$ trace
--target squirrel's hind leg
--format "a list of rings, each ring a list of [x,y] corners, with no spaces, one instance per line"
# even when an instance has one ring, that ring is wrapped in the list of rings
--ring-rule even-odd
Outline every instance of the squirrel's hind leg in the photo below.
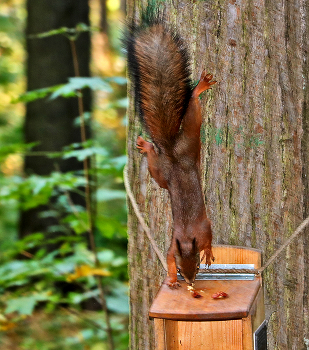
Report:
[[[167,189],[167,183],[163,175],[159,165],[158,156],[156,152],[152,143],[146,141],[140,136],[139,136],[136,143],[137,147],[140,151],[140,153],[144,154],[145,153],[147,154],[148,166],[149,171],[151,175],[158,184],[161,187]]]
[[[217,81],[211,81],[213,77],[211,74],[207,74],[206,71],[203,71],[199,82],[192,92],[191,98],[188,105],[185,115],[182,122],[182,127],[183,135],[189,139],[196,138],[196,145],[191,147],[191,149],[195,147],[195,151],[200,149],[200,141],[199,141],[201,122],[202,124],[201,108],[199,98],[198,98],[201,93],[211,88]]]

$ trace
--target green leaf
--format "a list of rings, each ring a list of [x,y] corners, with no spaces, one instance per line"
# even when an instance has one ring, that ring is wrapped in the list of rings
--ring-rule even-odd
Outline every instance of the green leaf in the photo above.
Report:
[[[61,35],[70,36],[73,40],[74,38],[74,37],[83,32],[86,32],[91,31],[91,27],[90,27],[83,23],[79,23],[75,28],[62,27],[60,28],[41,33],[33,35],[29,35],[29,38],[44,38],[56,35]]]
[[[99,296],[100,292],[98,288],[95,289],[84,293],[73,293],[75,292],[69,293],[69,300],[74,304],[79,304],[83,301],[91,298]]]
[[[55,259],[59,252],[59,250],[55,250],[51,252],[42,258],[41,263],[44,264],[50,264],[54,263]]]
[[[12,100],[12,103],[16,103],[21,102],[27,103],[40,99],[44,98],[49,95],[63,86],[64,85],[56,85],[54,86],[45,88],[29,91],[21,95],[19,98]]]
[[[97,253],[98,259],[100,262],[101,263],[111,263],[113,260],[115,255],[113,251],[106,249],[104,249],[104,250]]]
[[[109,93],[114,92],[110,84],[111,83],[116,83],[120,85],[126,84],[126,79],[122,77],[116,77],[108,78],[104,79],[99,77],[70,77],[67,84],[62,84],[35,90],[29,91],[24,94],[22,94],[19,98],[12,100],[12,103],[16,103],[20,102],[27,103],[40,99],[44,98],[51,94],[50,99],[54,99],[61,96],[66,98],[71,97],[76,97],[82,89],[89,88],[94,91],[103,91]],[[115,102],[115,106],[119,107],[126,108],[128,104],[128,99],[124,98],[119,100]],[[60,28],[60,29],[51,31],[46,33],[47,36],[63,33],[68,28]],[[45,36],[44,32],[41,37]]]
[[[25,296],[17,298],[9,299],[7,302],[7,306],[4,313],[8,314],[13,312],[17,312],[21,315],[31,315],[37,302],[42,301],[49,300],[51,297],[49,292],[45,292],[41,293],[35,293],[30,296]]]
[[[33,194],[36,195],[40,193],[47,185],[49,181],[48,181],[49,179],[48,178],[40,177],[36,177],[35,182],[35,186],[33,188]]]
[[[97,200],[100,202],[118,199],[126,199],[126,192],[123,190],[115,190],[106,188],[104,189],[102,188],[97,190]]]
[[[119,222],[116,218],[104,216],[105,215],[101,215],[99,219],[96,222],[96,227],[97,227],[104,237],[112,239],[115,235],[122,235],[120,236],[125,237],[127,236],[126,227],[124,223]]]
[[[93,329],[83,329],[85,330],[81,330],[80,333],[82,337],[82,339],[86,340],[90,339],[94,337],[94,333],[95,334]]]
[[[85,233],[88,229],[88,214],[84,211],[85,212],[79,212],[77,217],[76,213],[68,215],[60,222],[64,223],[67,223],[74,231],[76,234],[80,234]]]
[[[100,77],[71,77],[73,78],[69,78],[69,82],[67,84],[63,85],[60,87],[55,91],[53,93],[50,98],[54,99],[60,96],[65,96],[63,97],[71,96],[69,95],[85,88],[89,88],[92,90],[98,90],[110,93],[113,91],[110,85]]]
[[[3,32],[8,32],[15,28],[11,17],[6,15],[0,15],[0,31]]]
[[[112,82],[115,83],[119,85],[123,85],[127,84],[127,79],[123,77],[119,76],[114,76],[116,77],[112,77],[106,78],[107,83],[108,82]]]
[[[114,312],[124,314],[129,314],[129,308],[128,291],[127,287],[118,283],[117,282],[113,288],[113,294],[111,295],[106,296],[107,305],[108,309]]]
[[[8,314],[13,312],[17,312],[22,315],[31,315],[34,309],[35,305],[37,301],[35,297],[31,296],[29,297],[21,297],[13,299],[8,300],[6,310],[5,308],[5,313]]]
[[[68,151],[67,150],[63,156],[63,159],[67,159],[70,158],[75,157],[80,161],[82,161],[94,155],[98,155],[107,156],[107,151],[102,147],[88,147],[88,148],[76,150]]]
[[[83,115],[83,119],[86,125],[87,124],[90,122],[91,122],[91,113],[89,112],[85,112]],[[75,118],[74,122],[74,126],[80,126],[81,124],[82,119],[81,116],[79,116]]]
[[[45,32],[40,33],[38,34],[28,36],[31,38],[44,38],[56,35],[63,34],[67,34],[69,32],[69,28],[65,27],[61,27],[61,28],[56,29]]]
[[[111,159],[111,163],[116,169],[121,170],[123,169],[127,162],[127,156],[125,155],[117,157]]]
[[[106,299],[108,309],[114,312],[124,314],[129,314],[129,306],[128,297],[124,295],[115,297],[111,296],[107,296]]]
[[[0,161],[4,160],[9,154],[18,153],[24,153],[28,151],[39,143],[35,142],[34,142],[32,143],[26,144],[20,143],[5,145],[1,145],[0,148]]]
[[[115,104],[116,104],[117,107],[124,108],[128,108],[129,102],[128,98],[125,98],[117,100]]]

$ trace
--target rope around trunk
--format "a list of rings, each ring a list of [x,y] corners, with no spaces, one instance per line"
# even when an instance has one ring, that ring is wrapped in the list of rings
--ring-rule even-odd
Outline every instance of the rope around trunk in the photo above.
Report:
[[[301,232],[308,226],[309,222],[309,217],[307,217],[297,228],[291,236],[287,240],[267,261],[263,266],[258,269],[200,269],[200,272],[208,274],[211,273],[215,273],[236,274],[234,273],[253,274],[258,275],[262,273],[268,266],[274,262],[274,261]],[[124,168],[124,183],[128,196],[130,200],[135,213],[149,240],[154,250],[162,264],[165,270],[167,271],[167,265],[165,260],[155,241],[150,232],[149,228],[145,222],[136,202],[129,183],[127,169],[127,165]]]
[[[150,232],[150,230],[145,221],[140,211],[136,202],[129,183],[127,170],[127,166],[125,166],[124,169],[124,183],[127,193],[128,196],[130,200],[135,213],[139,221],[149,240],[154,250],[162,264],[165,270],[167,271],[167,265],[165,259],[163,255],[159,249],[155,241]]]

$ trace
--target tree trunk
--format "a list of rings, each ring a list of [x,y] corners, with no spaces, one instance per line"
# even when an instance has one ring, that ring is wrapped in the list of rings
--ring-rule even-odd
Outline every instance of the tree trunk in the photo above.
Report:
[[[28,91],[67,83],[69,77],[75,77],[70,41],[62,35],[57,35],[41,39],[32,38],[28,36],[64,27],[73,28],[79,23],[89,24],[89,8],[87,0],[55,0],[51,1],[45,0],[27,0],[28,17],[26,30],[28,59],[27,63]],[[77,142],[81,142],[80,129],[74,125],[74,119],[79,115],[77,98],[59,98],[54,100],[42,99],[27,104],[25,127],[25,142],[39,142],[33,150],[38,151],[52,152],[61,151],[64,146]],[[34,157],[28,156],[25,160],[25,170],[26,174],[48,175],[59,168],[63,172],[79,170],[83,170],[83,163],[74,158],[66,160],[60,159],[53,159],[43,156]],[[43,206],[21,213],[20,232],[21,237],[33,232],[44,232],[48,226],[58,224],[53,218],[43,219],[38,218],[40,212],[44,211],[47,207]],[[82,33],[76,42],[76,47],[80,73],[82,77],[90,76],[89,68],[90,56],[90,33]],[[91,100],[89,91],[85,91],[83,101],[85,111],[90,111]],[[75,204],[85,206],[85,199],[78,195],[72,195],[72,199]]]
[[[219,83],[202,99],[204,121],[201,132],[202,146],[202,176],[207,210],[213,226],[213,243],[240,245],[262,249],[264,262],[275,252],[303,220],[304,212],[308,214],[309,177],[308,156],[309,149],[308,94],[303,95],[308,87],[308,70],[306,57],[308,46],[309,21],[307,16],[308,6],[301,0],[268,1],[258,0],[251,1],[179,2],[164,1],[167,21],[173,23],[187,44],[191,56],[193,80],[197,80],[205,67]],[[263,274],[265,291],[266,315],[269,320],[268,331],[268,349],[303,350],[309,337],[308,324],[309,305],[308,298],[309,240],[299,236]],[[129,219],[129,264],[131,300],[131,349],[154,349],[152,321],[148,317],[149,308],[165,275],[164,271],[148,242],[130,206]],[[147,162],[135,147],[135,141],[142,128],[134,111],[134,105],[131,100],[129,124],[128,145],[130,180],[141,211],[144,215],[159,246],[165,255],[169,245],[172,223],[168,194],[151,179],[147,170]],[[139,16],[138,3],[128,0],[128,17]]]

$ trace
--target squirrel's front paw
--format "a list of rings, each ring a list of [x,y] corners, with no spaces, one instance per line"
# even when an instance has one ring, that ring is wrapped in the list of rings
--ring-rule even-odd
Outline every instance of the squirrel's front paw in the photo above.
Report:
[[[169,277],[168,278],[166,282],[167,285],[172,289],[178,289],[176,288],[181,287],[180,283],[176,280],[178,279],[174,280],[176,279]]]
[[[205,264],[209,266],[214,262],[215,258],[213,255],[212,250],[213,249],[205,249],[204,252],[202,259],[202,261],[205,257],[206,256]]]
[[[153,145],[149,142],[145,141],[141,136],[138,136],[136,143],[136,147],[140,150],[140,153],[146,153],[150,151],[153,147]]]

